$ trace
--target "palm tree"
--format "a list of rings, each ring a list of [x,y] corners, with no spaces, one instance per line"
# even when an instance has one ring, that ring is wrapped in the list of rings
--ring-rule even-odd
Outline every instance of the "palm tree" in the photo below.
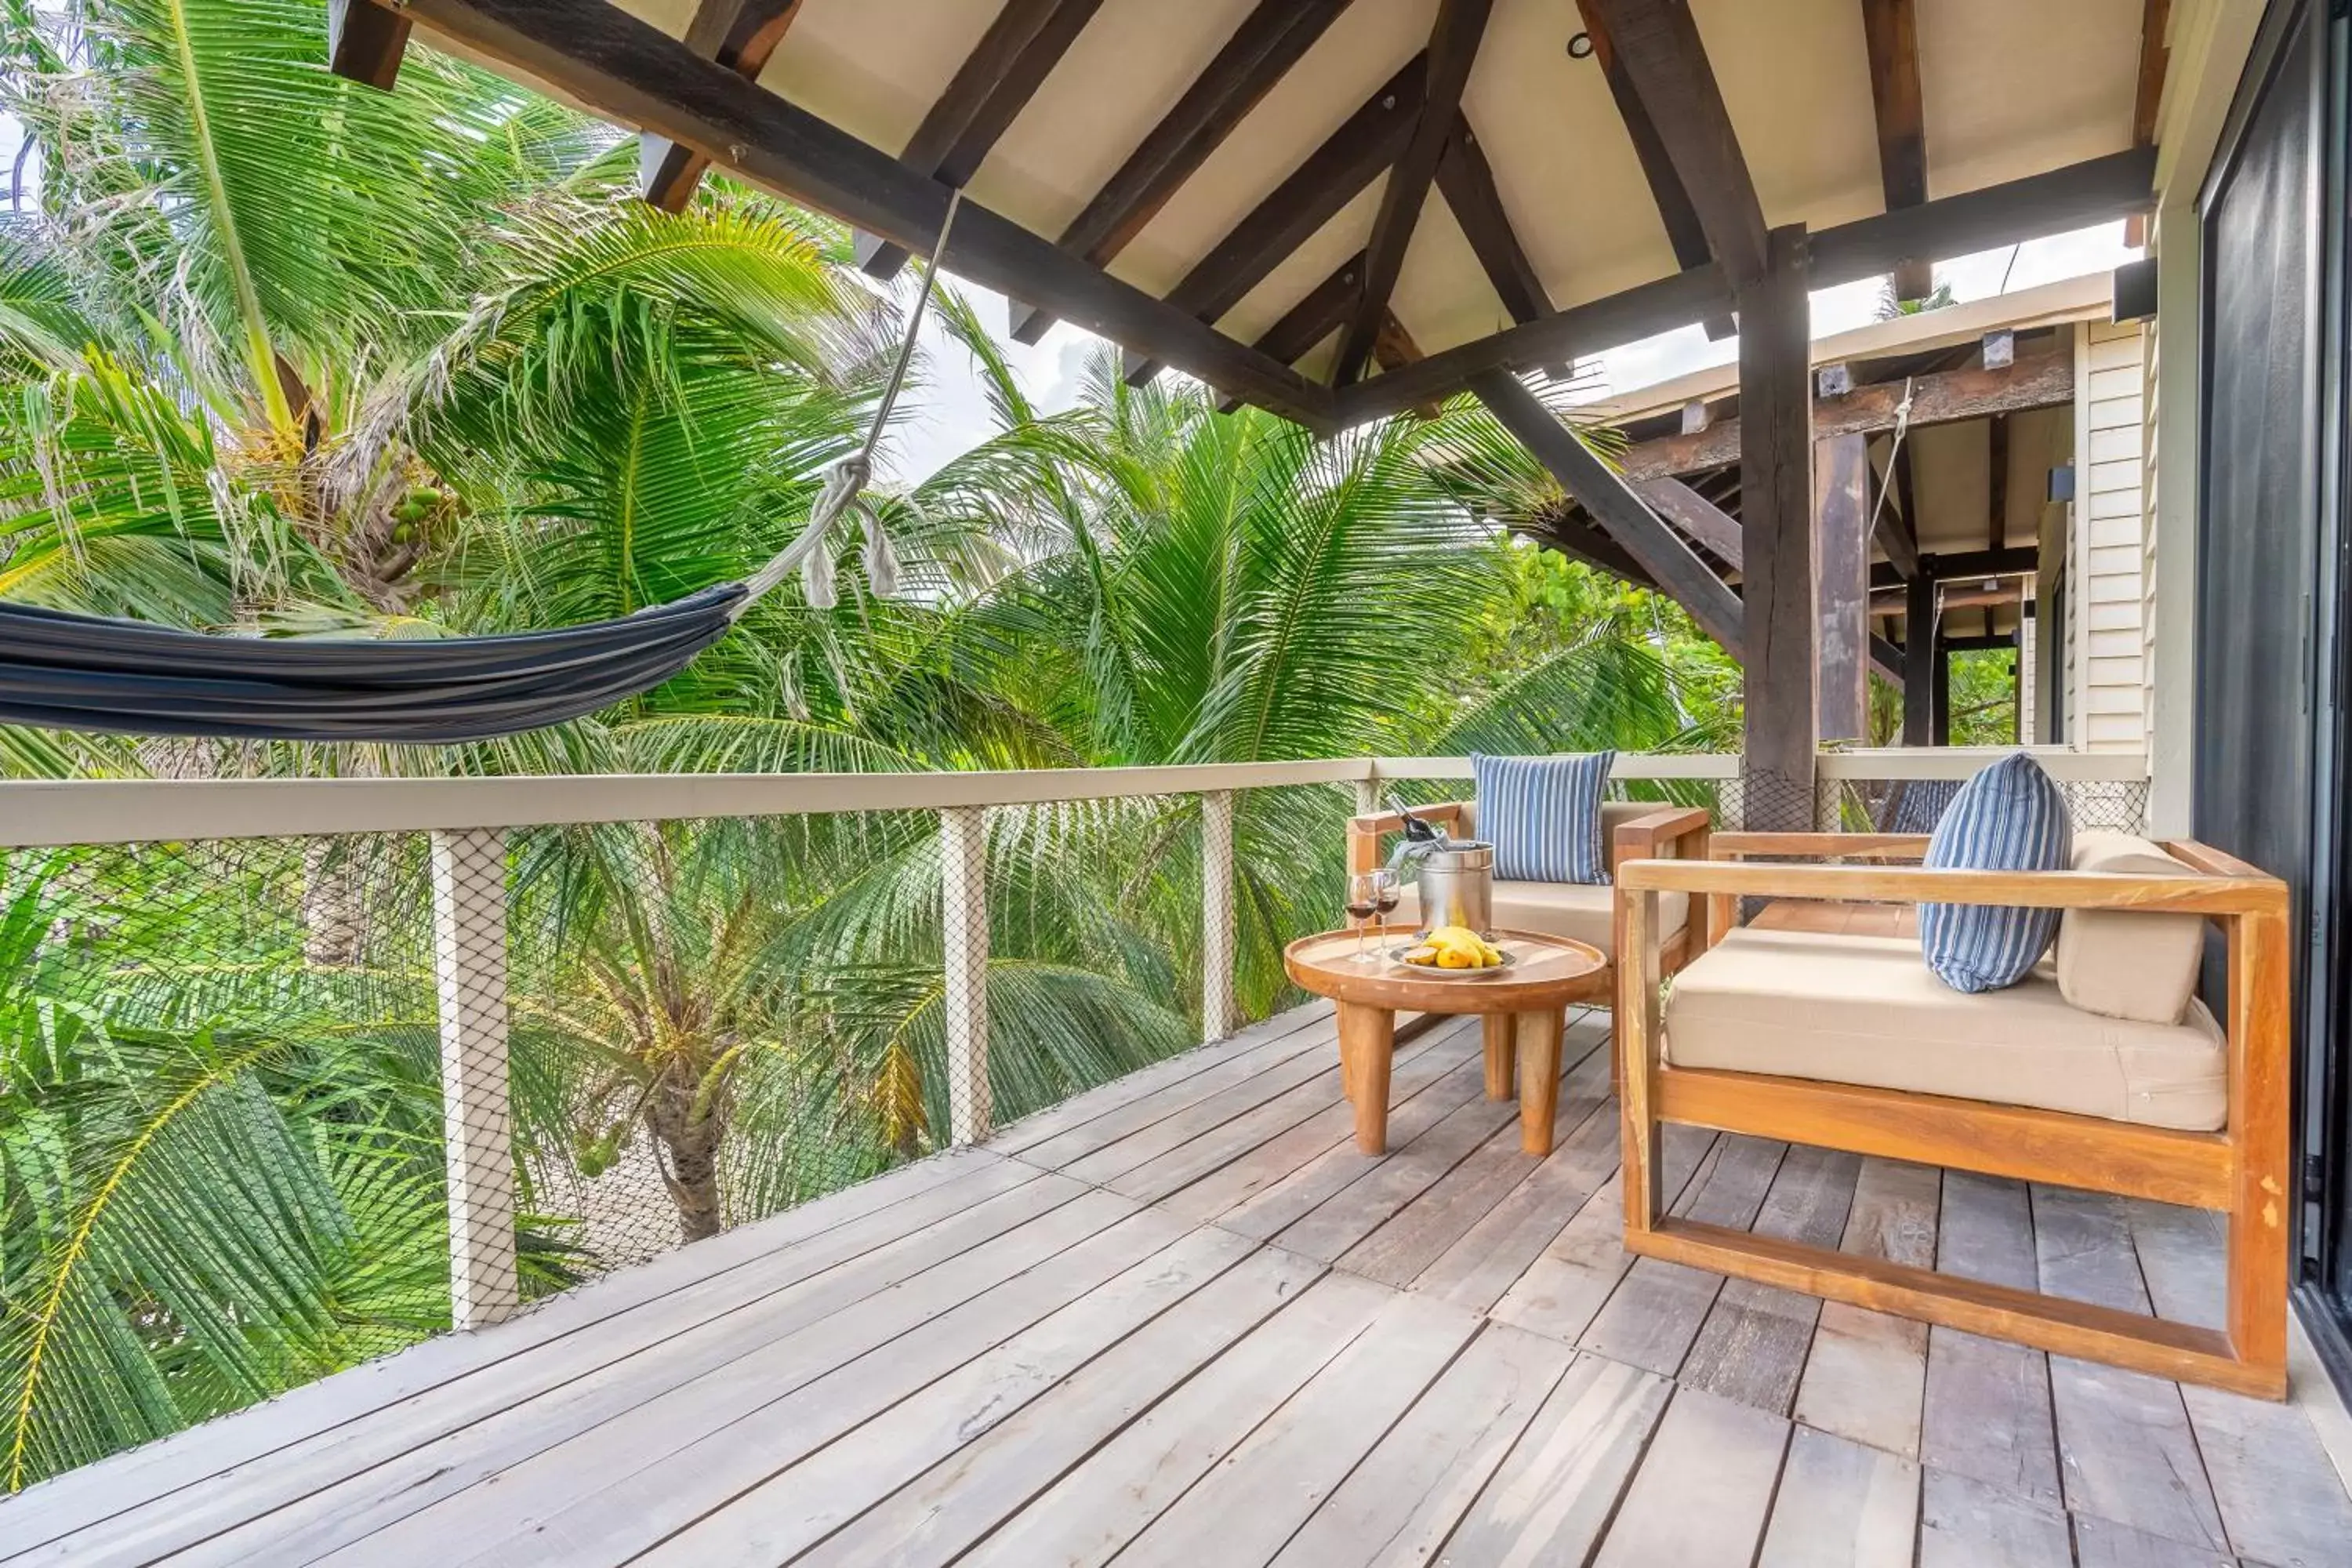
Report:
[[[746,573],[798,529],[823,468],[862,435],[895,310],[856,279],[838,227],[719,179],[681,216],[631,201],[629,156],[610,133],[467,66],[412,48],[395,96],[337,81],[319,65],[320,0],[111,0],[57,13],[12,0],[0,18],[0,99],[42,148],[40,210],[0,226],[0,595],[221,631],[415,637],[555,625],[619,614]],[[1083,765],[1672,743],[1696,721],[1687,654],[1650,605],[1602,590],[1529,636],[1531,553],[1482,520],[1508,513],[1460,487],[1459,454],[1497,442],[1474,408],[1318,441],[1259,412],[1221,416],[1199,387],[1126,388],[1106,352],[1073,411],[1041,414],[965,306],[946,307],[995,399],[997,433],[885,510],[915,592],[814,612],[789,584],[677,680],[589,721],[472,748],[163,746],[0,731],[0,765],[17,773],[810,771]],[[13,1412],[9,1485],[241,1404],[445,1325],[438,1094],[417,845],[364,839],[192,847],[169,870],[131,850],[2,864],[0,1133],[0,1396]],[[525,1237],[531,1289],[785,1205],[933,1146],[949,1114],[936,822],[925,813],[797,820],[650,824],[517,836],[509,932],[518,1171],[563,1215]],[[1000,1118],[1045,1105],[1199,1037],[1179,998],[1200,995],[1199,808],[1171,800],[998,810],[990,827],[993,1093]],[[1316,788],[1246,796],[1236,828],[1242,999],[1256,1014],[1280,1004],[1279,947],[1337,906],[1341,797]],[[605,1194],[650,1172],[664,1236]]]

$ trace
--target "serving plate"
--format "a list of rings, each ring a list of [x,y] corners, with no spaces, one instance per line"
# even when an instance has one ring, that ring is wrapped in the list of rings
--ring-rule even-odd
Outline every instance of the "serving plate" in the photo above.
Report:
[[[1469,981],[1503,975],[1517,964],[1517,957],[1507,949],[1501,949],[1501,962],[1496,965],[1479,968],[1452,969],[1410,962],[1403,955],[1423,944],[1417,942],[1389,948],[1387,956],[1399,966],[1419,975],[1440,979]]]

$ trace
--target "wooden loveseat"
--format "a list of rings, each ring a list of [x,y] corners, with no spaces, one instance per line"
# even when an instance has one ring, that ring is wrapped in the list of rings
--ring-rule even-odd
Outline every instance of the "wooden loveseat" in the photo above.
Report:
[[[1622,936],[1617,984],[1626,1244],[1631,1251],[2079,1357],[2276,1399],[2285,1394],[2288,1182],[2287,892],[2282,882],[2200,843],[2165,843],[2179,874],[1925,870],[1924,835],[1715,834],[1706,860],[1649,858],[1641,837],[1624,841],[1616,876]],[[1670,1122],[2202,1208],[2224,1215],[2228,1227],[2226,1327],[2214,1330],[1765,1237],[1664,1214],[1659,1186],[1660,1125]],[[2219,926],[2227,942],[2227,994],[2210,1014],[2194,1003],[2178,1024],[2134,1022],[2072,1007],[2047,966],[2016,988],[1974,995],[1950,991],[1927,972],[1915,936],[1854,936],[1863,920],[1780,918],[1793,910],[1915,905],[1920,901],[2193,915]],[[1698,903],[1680,974],[1667,986],[1671,900]],[[1738,925],[1740,900],[1773,900],[1755,924]]]

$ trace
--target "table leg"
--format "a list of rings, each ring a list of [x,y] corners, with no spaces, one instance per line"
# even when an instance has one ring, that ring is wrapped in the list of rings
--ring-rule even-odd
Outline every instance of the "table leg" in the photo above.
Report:
[[[1485,1095],[1488,1100],[1499,1101],[1511,1099],[1517,1068],[1516,1040],[1516,1016],[1508,1013],[1490,1013],[1483,1016]]]
[[[1376,1155],[1386,1153],[1388,1108],[1395,1016],[1390,1009],[1359,1004],[1341,1003],[1338,1010],[1343,1061],[1349,1064],[1357,1145],[1361,1152]]]
[[[1536,1156],[1549,1155],[1553,1150],[1553,1127],[1559,1097],[1564,1011],[1557,1007],[1518,1015],[1518,1060],[1523,1152]]]

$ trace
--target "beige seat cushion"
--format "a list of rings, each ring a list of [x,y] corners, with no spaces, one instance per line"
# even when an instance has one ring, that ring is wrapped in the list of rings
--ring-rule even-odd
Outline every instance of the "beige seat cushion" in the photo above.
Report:
[[[2206,921],[2201,915],[2076,909],[2063,913],[2054,950],[2055,976],[2063,996],[2074,1006],[2113,1017],[2164,1024],[2179,1022],[2194,992],[2204,950]],[[2148,840],[2121,833],[2084,835],[2075,844],[2072,863],[2074,870],[2154,876],[2191,876],[2199,874]]]
[[[1497,880],[1493,884],[1493,913],[1497,927],[1585,942],[1613,960],[1613,887],[1528,881]],[[1660,895],[1662,940],[1671,939],[1685,924],[1689,896],[1677,892]],[[1417,886],[1406,885],[1392,920],[1420,923]]]
[[[1751,930],[1743,927],[1675,976],[1665,1014],[1665,1058],[1672,1066],[1748,1071],[2024,1106],[2174,1129],[2218,1131],[2226,1118],[2226,1051],[2223,1035],[2200,1002],[2179,1025],[2103,1017],[2067,1004],[2047,963],[2017,986],[1979,995],[1953,992],[1927,968],[1916,939]]]

